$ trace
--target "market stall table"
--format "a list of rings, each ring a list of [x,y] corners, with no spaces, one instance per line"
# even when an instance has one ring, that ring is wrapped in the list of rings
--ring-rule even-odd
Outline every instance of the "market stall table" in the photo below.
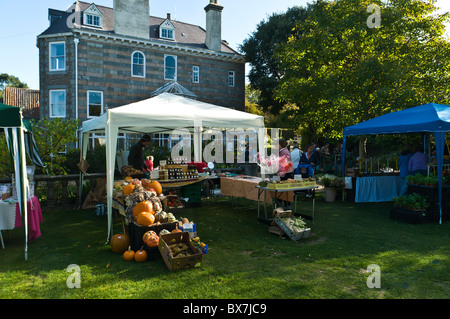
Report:
[[[355,194],[355,202],[383,202],[392,201],[394,197],[399,197],[401,190],[401,180],[400,176],[372,176],[368,177],[356,177]]]
[[[273,198],[275,199],[275,208],[276,206],[277,200],[282,200],[281,195],[288,193],[292,193],[294,197],[293,202],[294,200],[294,214],[296,214],[296,198],[299,193],[305,193],[305,195],[311,192],[315,192],[315,190],[318,186],[295,187],[280,189],[275,189],[267,187],[258,186],[255,187],[258,189],[258,219],[261,220],[260,217],[259,200],[261,193],[263,193],[264,211],[265,221],[269,220],[267,215],[266,204],[266,192],[268,191],[273,194]],[[311,218],[312,221],[314,221],[315,201],[315,193],[311,194],[312,202],[312,217],[307,216],[305,217]]]
[[[22,220],[20,213],[19,205],[17,201],[12,199],[8,200],[0,200],[0,239],[2,242],[2,246],[4,250],[5,248],[2,235],[1,234],[1,230],[14,230],[12,229],[23,227]],[[40,205],[38,198],[34,196],[27,201],[28,215],[29,235],[28,237],[30,242],[41,236],[40,225],[43,221],[42,213]]]

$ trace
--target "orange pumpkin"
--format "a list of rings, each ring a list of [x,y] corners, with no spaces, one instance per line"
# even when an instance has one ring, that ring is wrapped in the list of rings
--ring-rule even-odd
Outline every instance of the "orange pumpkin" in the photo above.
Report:
[[[134,219],[136,220],[138,215],[143,212],[148,212],[152,214],[154,214],[155,213],[152,202],[150,201],[143,201],[138,203],[133,207],[132,214]]]
[[[122,254],[129,247],[130,243],[130,237],[126,234],[115,234],[110,240],[110,244],[111,248],[114,253]]]
[[[144,226],[151,226],[154,222],[155,221],[155,217],[152,213],[146,212],[141,212],[137,217],[136,222],[141,225]]]
[[[133,184],[129,184],[125,186],[122,191],[125,196],[127,196],[133,193],[134,191],[135,185]]]
[[[134,260],[135,254],[136,253],[132,250],[131,249],[131,245],[130,247],[129,245],[128,250],[126,250],[123,254],[123,258],[125,261],[129,261]]]
[[[159,243],[159,236],[153,231],[147,231],[143,236],[143,242],[149,246],[150,247],[157,247]]]
[[[174,233],[183,232],[179,229],[177,228],[173,230],[172,229],[172,233]]]
[[[143,251],[143,247],[141,247],[141,249],[136,252],[134,256],[134,260],[139,263],[144,262],[147,260],[148,256],[147,252],[144,249]]]
[[[142,179],[141,181],[141,185],[145,188],[147,188],[150,183],[151,183],[151,180],[149,179]]]
[[[161,184],[157,181],[153,180],[155,181],[153,181],[146,187],[151,188],[152,188],[156,191],[157,195],[163,194],[162,193],[162,188]]]

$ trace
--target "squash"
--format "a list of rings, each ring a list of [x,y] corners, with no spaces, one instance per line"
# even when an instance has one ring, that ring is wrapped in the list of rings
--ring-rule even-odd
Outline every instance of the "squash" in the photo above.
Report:
[[[143,236],[143,242],[149,246],[150,247],[157,247],[159,243],[159,236],[153,231],[147,231]]]
[[[173,229],[171,233],[175,233],[182,232],[180,229],[176,228],[174,230]]]
[[[136,253],[132,250],[131,249],[131,245],[130,247],[129,245],[128,250],[126,250],[123,254],[123,258],[125,261],[129,261],[134,260],[135,254]]]
[[[144,249],[143,251],[143,247],[141,247],[141,249],[136,252],[134,256],[134,260],[139,263],[145,262],[147,260],[148,256],[147,252]]]
[[[152,213],[146,212],[141,212],[137,217],[136,221],[139,225],[146,226],[151,226],[155,221],[155,217]]]
[[[127,196],[133,193],[134,191],[135,185],[133,184],[129,184],[125,186],[122,191],[125,196]]]
[[[126,234],[115,234],[110,240],[110,244],[111,248],[114,253],[122,254],[129,247],[130,243],[130,237]]]
[[[162,194],[162,187],[160,183],[158,181],[154,180],[152,181],[151,182],[151,183],[146,186],[149,188],[153,188],[158,196],[161,194]]]
[[[132,181],[134,179],[130,176],[126,176],[124,179],[124,181],[128,183]]]
[[[134,219],[136,220],[138,215],[142,212],[148,212],[152,214],[154,214],[155,213],[152,202],[150,201],[143,201],[138,203],[133,207],[132,214]]]

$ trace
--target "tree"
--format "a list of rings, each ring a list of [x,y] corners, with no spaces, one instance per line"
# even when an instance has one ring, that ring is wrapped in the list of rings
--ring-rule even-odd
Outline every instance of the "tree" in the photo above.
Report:
[[[27,84],[20,81],[18,77],[5,73],[1,73],[3,74],[0,74],[0,103],[4,102],[3,101],[3,94],[4,88],[9,86],[13,87],[22,88],[28,88]]]
[[[273,56],[273,50],[277,44],[287,41],[292,34],[292,31],[295,26],[297,21],[304,20],[307,16],[307,9],[300,7],[289,8],[286,13],[276,13],[269,17],[267,21],[263,21],[257,26],[257,30],[248,38],[242,44],[239,49],[245,55],[247,60],[251,65],[251,69],[249,73],[249,79],[252,87],[259,92],[259,99],[258,104],[262,107],[264,111],[270,110],[273,114],[278,114],[283,105],[283,102],[275,99],[273,95],[273,91],[278,84],[282,74],[280,72],[278,62]]]
[[[387,113],[431,102],[445,103],[449,101],[450,68],[449,49],[449,42],[444,36],[445,24],[448,20],[447,15],[437,15],[433,0],[396,0],[386,1],[364,0],[341,0],[329,1],[318,0],[309,7],[309,17],[297,23],[294,34],[287,42],[277,46],[275,56],[283,76],[274,92],[278,99],[297,105],[287,110],[296,125],[304,124],[312,134],[331,139],[338,139],[342,137],[343,128]],[[372,4],[377,4],[381,9],[381,27],[371,29],[369,21],[371,13],[366,10]]]
[[[31,122],[33,133],[42,162],[46,165],[49,175],[64,175],[68,174],[69,169],[66,165],[66,155],[67,145],[71,143],[76,143],[77,139],[76,133],[78,128],[78,120],[64,120],[57,118],[52,120],[46,119]]]

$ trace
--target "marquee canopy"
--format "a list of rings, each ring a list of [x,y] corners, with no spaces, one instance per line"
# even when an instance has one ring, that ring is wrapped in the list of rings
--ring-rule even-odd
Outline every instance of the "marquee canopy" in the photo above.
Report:
[[[34,164],[41,167],[44,166],[38,154],[36,146],[31,131],[31,126],[29,122],[23,119],[21,108],[0,103],[0,127],[4,128],[6,138],[8,146],[14,166],[16,188],[21,216],[22,217],[25,233],[25,260],[27,260],[28,254],[28,222],[26,185],[27,181],[26,160],[25,154],[27,153]]]
[[[450,131],[450,106],[440,104],[431,103],[383,115],[379,117],[351,126],[344,128],[343,133],[344,138],[342,159],[342,171],[345,172],[345,158],[346,140],[347,136],[362,135],[391,134],[414,133],[427,132],[434,133],[436,146],[437,170],[439,181],[440,222],[442,222],[442,184],[443,156],[445,144],[445,133]]]
[[[176,129],[187,129],[194,135],[194,161],[202,161],[202,136],[203,128],[226,129],[254,129],[258,131],[258,136],[260,151],[264,152],[264,117],[215,105],[168,93],[163,93],[154,97],[145,100],[115,108],[109,109],[100,117],[84,122],[82,128],[82,159],[86,159],[89,133],[96,133],[105,134],[107,158],[107,191],[108,223],[109,227],[108,240],[111,232],[112,196],[117,143],[117,133],[169,133]]]

